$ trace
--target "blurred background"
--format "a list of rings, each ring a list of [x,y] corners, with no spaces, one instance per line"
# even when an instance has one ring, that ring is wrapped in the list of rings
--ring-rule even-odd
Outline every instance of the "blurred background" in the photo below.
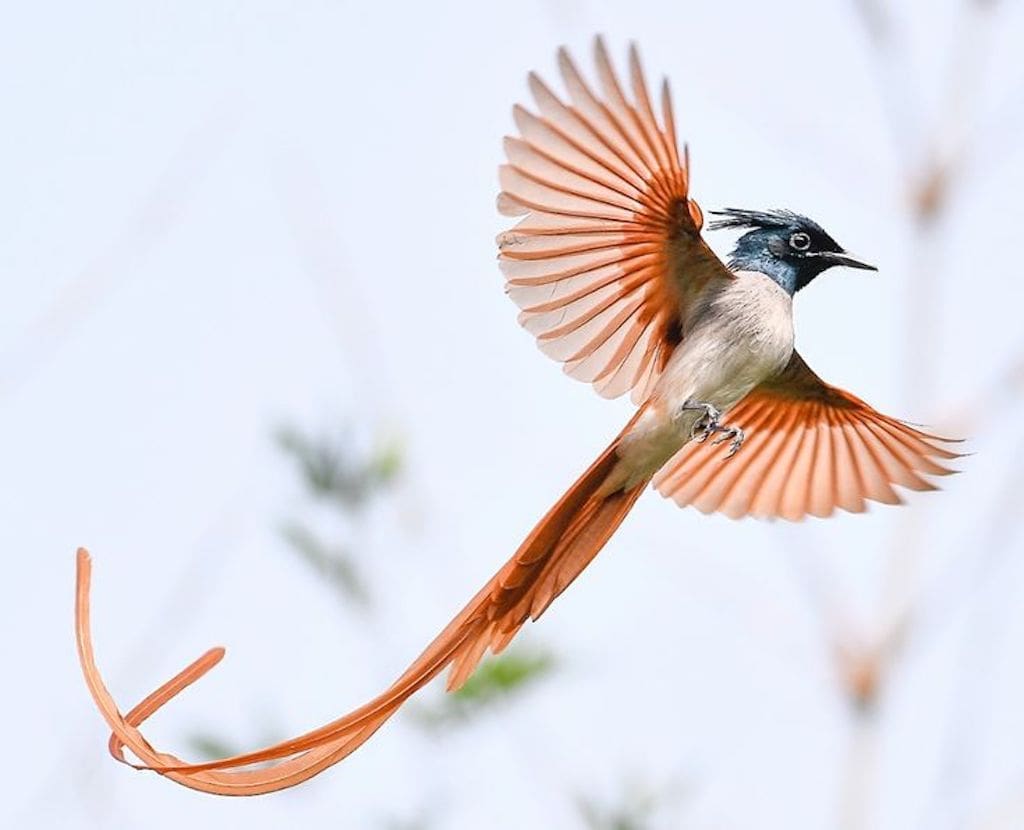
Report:
[[[362,4],[329,2],[8,4],[0,31],[0,241],[0,425],[4,754],[4,827],[493,828],[1024,828],[1024,399],[1019,193],[1024,185],[1024,7],[1009,0],[832,0],[816,3],[585,2]],[[214,799],[110,762],[105,729],[80,678],[71,628],[75,547],[94,553],[94,632],[99,663],[125,709],[211,644],[228,646],[225,663],[151,722],[154,743],[196,759],[252,747],[308,729],[353,708],[390,682],[508,556],[541,515],[618,430],[631,409],[566,378],[517,325],[495,262],[497,164],[530,68],[555,82],[554,49],[567,43],[586,69],[596,31],[619,59],[636,38],[650,77],[671,76],[679,131],[692,147],[694,195],[704,207],[790,208],[811,215],[882,273],[831,272],[797,300],[798,346],[819,373],[890,413],[969,439],[961,475],[897,508],[794,525],[710,518],[648,494],[585,576],[455,699],[431,685],[352,758],[298,789],[258,799]],[[710,242],[723,255],[733,240],[717,233]]]

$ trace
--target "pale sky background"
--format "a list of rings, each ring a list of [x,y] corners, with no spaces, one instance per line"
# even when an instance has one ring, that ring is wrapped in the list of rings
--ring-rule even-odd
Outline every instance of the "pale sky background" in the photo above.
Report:
[[[1021,386],[993,395],[1008,367],[1022,364],[1021,190],[1024,185],[1024,7],[1009,1],[965,21],[961,1],[891,3],[896,61],[880,63],[850,2],[709,3],[528,1],[513,3],[6,3],[0,30],[0,275],[0,456],[2,460],[0,624],[6,666],[2,825],[52,828],[366,828],[424,812],[441,828],[579,828],[575,794],[613,801],[633,781],[653,788],[664,800],[653,828],[1024,827],[1024,566]],[[589,70],[589,39],[602,31],[617,58],[637,39],[650,78],[672,77],[679,133],[691,143],[694,194],[704,207],[788,207],[811,215],[882,273],[830,272],[797,300],[798,345],[817,372],[898,416],[967,434],[972,455],[939,494],[912,494],[908,507],[791,526],[706,517],[648,494],[594,565],[523,638],[561,655],[559,673],[508,705],[435,742],[400,715],[350,759],[300,789],[257,799],[219,800],[116,765],[106,756],[106,731],[80,679],[72,633],[74,548],[86,544],[94,554],[94,631],[99,662],[124,709],[213,643],[229,647],[226,662],[149,726],[156,745],[186,751],[188,735],[211,727],[246,748],[317,725],[358,705],[392,679],[494,570],[628,417],[628,403],[604,401],[541,355],[516,322],[495,262],[497,164],[530,68],[555,82],[554,49],[565,42]],[[281,422],[324,431],[343,421],[401,439],[408,459],[402,486],[359,530],[360,559],[381,601],[372,618],[342,608],[282,544],[276,528],[304,504],[300,484],[270,438]],[[880,699],[857,821],[842,806],[859,731],[839,687],[826,618],[870,639],[889,607],[891,586],[922,599]],[[904,161],[926,164],[931,147],[956,154],[960,175],[928,245],[913,243]],[[913,562],[908,582],[891,581],[893,563]],[[710,241],[724,255],[731,239],[718,233]]]

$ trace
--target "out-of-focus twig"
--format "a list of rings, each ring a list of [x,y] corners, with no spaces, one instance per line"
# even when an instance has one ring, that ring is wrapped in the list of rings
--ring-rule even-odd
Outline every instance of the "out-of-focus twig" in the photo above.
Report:
[[[352,276],[347,266],[346,231],[323,186],[319,172],[306,156],[293,152],[277,152],[272,159],[273,184],[293,239],[299,261],[321,299],[319,309],[337,342],[341,357],[360,394],[351,403],[350,415],[388,430],[393,428],[396,415],[401,409],[394,399],[394,389],[399,388],[400,378],[386,360],[388,352],[381,344],[381,333],[390,331],[390,327],[375,320],[357,279]],[[420,483],[414,467],[403,474],[400,495],[404,495],[407,513],[420,515],[431,490]]]
[[[954,406],[944,419],[941,428],[945,434],[967,436],[977,434],[1008,409],[1024,400],[1024,343],[1019,348],[1015,349],[1006,364],[997,369],[993,377]]]
[[[369,591],[357,566],[349,552],[339,546],[327,544],[305,526],[292,522],[285,525],[282,529],[282,535],[291,546],[313,569],[318,576],[345,598],[361,607],[366,607],[370,601]]]
[[[576,797],[576,806],[585,827],[589,830],[645,830],[657,826],[680,826],[677,821],[669,822],[666,810],[689,795],[689,786],[680,786],[680,782],[670,782],[656,787],[628,777],[619,792],[610,799],[605,795],[598,797],[587,794]]]
[[[937,350],[936,327],[942,289],[942,244],[936,230],[951,203],[952,190],[962,171],[969,133],[970,110],[982,73],[985,32],[993,3],[974,0],[963,5],[965,33],[958,39],[950,62],[945,94],[935,123],[928,125],[915,104],[921,97],[910,93],[909,73],[900,65],[906,54],[889,9],[876,0],[855,0],[854,6],[871,45],[880,74],[879,89],[899,158],[908,195],[908,210],[914,226],[906,294],[908,298],[904,358],[904,390],[919,406],[932,398]],[[912,633],[910,623],[913,617],[906,600],[917,583],[918,563],[923,551],[924,529],[917,515],[908,515],[902,520],[892,555],[880,627],[873,639],[848,637],[835,641],[834,650],[840,683],[852,705],[854,731],[848,756],[840,823],[851,830],[866,826],[877,751],[878,727],[875,711],[891,668]]]
[[[395,388],[390,367],[382,360],[386,352],[378,343],[379,333],[389,329],[373,319],[370,308],[360,290],[358,280],[349,278],[343,239],[344,229],[331,206],[317,170],[302,155],[278,153],[274,160],[274,183],[300,262],[322,300],[320,308],[341,349],[349,371],[360,389],[359,406],[366,409],[365,418],[379,423],[393,416],[399,409],[391,401],[391,389]]]

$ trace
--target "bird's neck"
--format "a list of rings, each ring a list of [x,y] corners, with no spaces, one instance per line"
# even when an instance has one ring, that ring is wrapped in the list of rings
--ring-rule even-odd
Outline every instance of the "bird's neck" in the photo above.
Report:
[[[738,250],[733,252],[729,262],[730,268],[735,271],[753,271],[765,274],[773,280],[792,297],[800,286],[799,271],[795,266],[766,252],[746,252]]]

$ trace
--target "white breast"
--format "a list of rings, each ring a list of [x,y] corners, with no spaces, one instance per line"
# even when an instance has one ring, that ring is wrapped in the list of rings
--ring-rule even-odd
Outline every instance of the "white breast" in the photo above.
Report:
[[[770,278],[757,272],[742,272],[711,298],[695,322],[690,334],[670,361],[664,391],[668,397],[708,401],[723,411],[734,405],[756,385],[785,366],[791,355],[793,347],[792,297]]]
[[[650,406],[620,446],[619,453],[632,480],[651,474],[688,440],[692,426],[698,415],[678,417],[680,407],[687,401],[708,402],[725,413],[755,386],[784,368],[793,351],[792,297],[768,276],[754,272],[741,272],[707,299],[693,316],[685,338],[669,361],[651,396]]]

